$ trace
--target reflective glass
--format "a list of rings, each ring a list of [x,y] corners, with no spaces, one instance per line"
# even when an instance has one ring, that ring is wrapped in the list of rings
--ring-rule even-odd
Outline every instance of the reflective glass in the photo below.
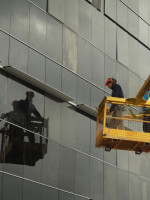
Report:
[[[15,177],[4,174],[3,177],[3,195],[2,199],[4,200],[13,199],[18,200],[22,200],[22,192],[23,184],[23,180]]]
[[[14,0],[12,1],[11,18],[11,34],[15,36],[21,40],[27,43],[28,43],[29,26],[29,3],[28,1],[20,0]]]
[[[30,26],[29,31],[30,29],[29,38],[29,44],[35,48],[43,53],[46,53],[46,13],[42,11],[34,5],[30,4]]]
[[[39,184],[34,183],[29,181],[24,181],[23,188],[23,200],[41,200],[42,192],[41,194],[42,190],[41,192],[42,189],[42,186]]]
[[[51,86],[59,90],[61,90],[61,66],[52,61],[48,59],[46,59],[46,83]]]
[[[34,77],[43,82],[45,82],[45,57],[35,51],[31,49],[29,49],[29,53],[28,68],[28,74]]]
[[[77,114],[74,110],[73,110],[71,106],[70,106],[66,103],[62,103],[61,106],[61,123],[60,121],[61,125],[61,142],[64,144],[69,146],[70,147],[76,148],[76,131],[77,125],[76,127],[77,116],[76,118]]]
[[[27,73],[28,56],[28,51],[29,51],[28,47],[16,40],[12,38],[10,38],[10,45],[9,60],[9,65],[12,66],[13,66],[22,71]]]
[[[75,158],[76,152],[73,150],[63,146],[60,146],[60,166],[59,170],[60,168],[59,177],[59,187],[62,189],[66,190],[70,192],[74,192],[75,190]]]
[[[62,64],[62,49],[63,47],[62,42],[63,44],[62,24],[50,16],[47,16],[47,31],[46,48],[46,55],[49,57]],[[57,0],[51,2],[57,3]],[[59,3],[63,2],[63,0],[59,0],[61,1]]]
[[[58,144],[53,142],[49,140],[46,140],[45,148],[43,149],[45,152],[46,153],[42,161],[42,183],[44,183],[44,184],[56,187],[58,187],[59,173],[59,146]],[[47,188],[46,190],[48,193],[49,189],[51,193],[52,192],[51,189]],[[54,195],[56,193],[55,191]]]
[[[60,115],[61,109],[60,102],[54,100],[49,98],[45,98],[45,119],[47,119],[47,126],[45,123],[45,127],[46,125],[47,127],[45,131],[45,136],[49,138],[50,138],[55,141],[60,142]]]

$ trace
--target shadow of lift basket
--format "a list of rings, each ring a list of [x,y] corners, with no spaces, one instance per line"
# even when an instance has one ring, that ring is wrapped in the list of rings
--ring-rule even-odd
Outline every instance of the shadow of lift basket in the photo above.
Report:
[[[143,129],[143,123],[150,123],[150,121],[144,121],[143,119],[143,115],[135,115],[129,112],[129,108],[136,108],[136,110],[141,110],[143,106],[147,109],[150,109],[150,102],[146,101],[142,99],[133,98],[129,99],[121,98],[109,97],[105,97],[101,103],[98,108],[97,117],[96,138],[96,147],[104,147],[106,151],[110,151],[112,149],[135,151],[136,154],[140,154],[142,152],[150,152],[150,131],[144,132]],[[124,109],[123,116],[121,117],[112,117],[111,115],[107,115],[107,109],[113,104],[118,105]],[[112,127],[111,123],[112,119],[122,121],[124,125],[123,128],[117,127]]]

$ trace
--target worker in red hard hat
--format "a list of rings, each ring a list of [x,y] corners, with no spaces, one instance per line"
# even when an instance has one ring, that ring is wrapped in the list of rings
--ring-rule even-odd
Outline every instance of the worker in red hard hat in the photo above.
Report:
[[[111,96],[114,97],[124,98],[123,90],[122,89],[120,85],[118,83],[117,85],[117,80],[114,78],[108,78],[105,84],[107,86],[112,90],[112,92]],[[113,104],[112,104],[110,108],[107,112],[107,114],[112,115],[112,117],[121,117],[119,118],[123,117],[123,110],[124,110],[122,106],[121,105]],[[112,128],[116,128],[118,127],[120,129],[124,129],[124,127],[123,120],[115,119],[112,118],[110,121],[110,127]]]

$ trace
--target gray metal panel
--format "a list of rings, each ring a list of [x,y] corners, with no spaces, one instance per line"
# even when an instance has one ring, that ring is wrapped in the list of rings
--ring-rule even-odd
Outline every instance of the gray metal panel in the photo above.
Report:
[[[38,184],[28,181],[24,180],[23,189],[23,193],[22,197],[23,195],[23,200],[41,200],[41,195],[42,185]]]
[[[48,125],[50,130],[49,131],[49,138],[50,138],[55,141],[60,142],[60,103],[56,101],[52,100],[49,98],[45,98],[45,118],[49,118],[49,123]]]
[[[139,90],[139,83],[138,76],[130,71],[129,72],[129,98],[135,97]]]
[[[87,39],[89,41],[91,41],[91,37],[92,23],[92,9],[93,9],[91,5],[89,5],[86,1],[80,0],[79,1],[79,34],[83,37]]]
[[[76,115],[77,113],[69,107],[67,103],[63,103],[62,105],[61,103],[61,143],[62,143],[69,146],[73,148],[76,148]]]
[[[54,16],[59,20],[63,22],[64,22],[64,1],[66,0],[54,0],[56,1],[52,0],[48,0],[48,12]]]
[[[28,68],[28,74],[38,79],[43,82],[45,82],[45,57],[31,49],[29,49],[29,53]]]
[[[90,158],[90,198],[96,200],[104,199],[103,198],[103,180],[104,182],[103,177],[103,164],[102,162],[92,158]]]
[[[116,21],[116,11],[117,13],[116,9],[117,5],[116,0],[105,0],[105,14],[109,16],[109,17],[115,21]]]
[[[15,177],[4,174],[3,177],[3,186],[1,185],[3,189],[2,198],[4,200],[13,199],[17,200],[21,200],[22,198],[22,194],[23,180]]]
[[[42,200],[51,200],[49,199],[54,200],[58,200],[58,190],[50,188],[51,187],[47,187],[43,186],[42,189]]]
[[[143,20],[139,18],[139,40],[143,42],[144,44],[148,46],[149,38],[149,25],[143,21]]]
[[[48,141],[48,145],[47,149],[48,149],[46,154],[42,160],[42,183],[44,183],[44,184],[56,187],[58,187],[59,175],[59,144],[53,142],[49,140]],[[51,131],[50,129],[49,133]]]
[[[117,150],[117,167],[118,167],[122,169],[128,171],[128,170],[129,160],[128,162],[129,158],[129,152],[127,151]]]
[[[45,13],[38,8],[31,4],[30,5],[30,27],[29,40],[29,44],[35,48],[43,53],[46,53],[46,17],[47,17],[46,13]]]
[[[0,172],[0,184],[2,187],[3,183],[3,173]],[[2,199],[2,189],[4,188],[0,187],[0,199]]]
[[[65,0],[64,3],[64,23],[69,27],[75,31],[78,32],[78,9],[79,11],[78,6],[78,0]]]
[[[87,82],[79,77],[77,77],[77,104],[83,104],[83,103],[89,106],[90,106],[90,90],[91,86],[90,83]]]
[[[63,146],[60,146],[60,165],[59,182],[59,186],[60,188],[68,191],[73,192],[75,191],[75,151]]]
[[[90,150],[90,119],[79,113],[77,113],[77,124],[76,139],[76,148],[81,151],[85,153],[89,154]]]
[[[100,88],[104,88],[104,53],[100,51],[94,47],[92,47],[92,62],[91,75],[91,79],[92,83],[97,84],[95,85],[102,87]]]
[[[139,191],[140,189],[139,194],[139,199],[148,200],[150,195],[150,189],[149,191],[150,185],[149,181],[145,180],[141,178],[139,180]]]
[[[84,200],[86,199],[78,196],[75,196],[75,200]]]
[[[122,65],[118,63],[117,64],[117,81],[121,86],[123,90],[124,96],[126,98],[130,97],[129,96],[129,70],[125,67]]]
[[[135,39],[130,36],[129,37],[129,69],[138,74],[139,74],[139,42],[135,40]]]
[[[96,137],[96,122],[92,120],[91,121],[91,142],[90,149],[91,147],[90,154],[91,155],[95,157],[103,160],[103,148],[97,148],[95,147]]]
[[[127,171],[125,171],[117,169],[117,199],[120,200],[125,200],[129,199],[129,183],[128,179],[129,175]]]
[[[139,38],[139,19],[137,15],[130,10],[128,8],[128,31],[132,34],[137,38]]]
[[[138,165],[139,169],[140,176],[141,176],[147,179],[150,179],[150,175],[149,170],[150,172],[149,168],[150,164],[150,155],[149,154],[145,154],[143,153],[140,157],[140,161]],[[133,164],[133,161],[130,162]],[[136,160],[135,163],[136,165]]]
[[[104,15],[95,9],[92,9],[92,43],[98,48],[102,50],[104,50]]]
[[[11,34],[15,36],[21,40],[27,43],[28,43],[29,26],[29,3],[28,1],[20,0],[12,0],[12,4],[11,19]]]
[[[117,23],[127,30],[128,26],[128,8],[119,0],[117,0]]]
[[[74,72],[78,71],[77,70],[77,35],[65,27],[63,27],[63,65],[64,65],[70,69]]]
[[[117,187],[116,183],[117,179],[117,172],[116,168],[111,166],[112,165],[104,164],[104,196],[106,200],[118,199],[117,198]]]
[[[123,64],[128,67],[129,63],[128,52],[129,52],[128,41],[128,34],[118,27],[117,30],[117,57],[118,61],[122,63]]]
[[[112,58],[116,59],[116,26],[113,22],[106,18],[105,19],[105,53],[112,57]]]
[[[76,84],[77,86],[76,81],[76,75],[69,71],[63,68],[62,69],[62,92],[63,92],[74,98],[76,102]]]
[[[59,194],[59,200],[74,200],[75,198],[75,196],[71,194],[60,191]]]
[[[105,56],[105,83],[107,79],[111,77],[117,78],[117,65],[116,61],[115,61],[106,55]],[[110,92],[111,94],[112,91],[110,89],[109,90],[107,86],[105,86],[106,91]]]
[[[61,90],[61,66],[48,59],[46,59],[46,83],[51,86],[55,87],[56,89]],[[57,80],[56,78],[57,76]]]
[[[9,0],[0,0],[0,6],[1,4],[0,9],[0,28],[3,29],[9,33],[10,31],[10,19],[11,5],[11,1]]]
[[[104,92],[94,86],[91,86],[91,106],[96,110],[98,107],[101,101],[103,100],[104,96]]]
[[[1,84],[0,91],[0,100],[1,104],[0,109],[0,116],[2,113],[6,113],[8,111],[7,108],[7,78],[4,76],[0,74],[0,86]]]
[[[42,166],[43,168],[42,163],[42,159],[40,159],[36,161],[34,166],[30,165],[32,166],[24,165],[24,178],[30,179],[35,181],[40,182],[42,181]],[[34,134],[35,140],[36,141],[40,141],[40,140],[39,136],[35,135]],[[27,149],[23,150],[27,152],[28,151],[28,147],[27,146],[25,148]],[[24,157],[26,160],[25,156],[27,156],[27,154],[25,154]]]
[[[9,65],[15,66],[20,70],[27,73],[28,53],[28,47],[23,44],[12,38],[10,38],[10,45],[9,60]]]
[[[8,61],[9,47],[9,36],[5,34],[2,32],[0,32],[0,45],[1,43],[0,48],[0,60],[3,62],[0,62],[1,65],[8,65]]]
[[[149,50],[144,47],[144,46],[139,43],[139,76],[145,80],[146,80],[148,76],[150,73],[149,58]]]
[[[86,41],[83,39],[79,37],[78,38],[78,64],[77,73],[79,74],[85,78],[89,80],[91,80],[91,69],[92,65],[91,48],[91,44],[90,44]]]
[[[147,23],[148,21],[148,15],[149,13],[148,12],[149,0],[141,0],[143,1],[139,0],[139,14],[141,18],[143,18]]]
[[[133,174],[129,174],[129,200],[134,200],[132,199],[141,200],[140,195],[140,191],[141,193],[140,188],[140,184],[139,177]]]
[[[75,193],[89,197],[90,191],[89,192],[90,180],[90,164],[89,157],[84,155],[85,154],[82,154],[78,152],[76,152],[76,169],[75,186]]]
[[[58,62],[62,64],[62,47],[63,49],[62,44],[62,24],[57,21],[50,16],[47,16],[47,31],[46,48],[46,52],[47,56],[48,56]]]
[[[104,151],[104,161],[105,161],[114,165],[116,165],[117,156],[116,153],[117,155],[116,150],[111,150],[110,152]]]
[[[47,0],[31,0],[32,2],[41,8],[46,11],[47,7]]]

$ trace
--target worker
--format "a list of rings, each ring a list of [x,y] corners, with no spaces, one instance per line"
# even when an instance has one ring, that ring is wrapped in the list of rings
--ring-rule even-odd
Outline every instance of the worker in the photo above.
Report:
[[[118,83],[117,85],[117,80],[113,78],[108,78],[105,84],[107,86],[112,90],[112,92],[111,96],[113,97],[124,98],[123,90],[122,89],[120,85]],[[110,108],[107,112],[108,115],[112,115],[112,117],[118,117],[122,118],[123,116],[123,110],[124,110],[122,106],[121,105],[113,104],[112,104]],[[117,128],[122,130],[123,128],[124,130],[124,124],[123,120],[119,119],[117,119],[111,118],[110,123],[110,128]]]
[[[43,121],[43,119],[39,112],[38,112],[36,108],[33,104],[32,101],[33,101],[34,93],[35,92],[29,91],[27,92],[26,93],[26,99],[24,100],[20,100],[18,101],[18,105],[21,111],[23,116],[25,116],[25,126],[26,128],[31,130],[32,129],[32,125],[31,120],[33,114],[34,116],[42,121]],[[34,143],[35,141],[34,134],[30,132],[26,132],[28,133],[29,142]]]

